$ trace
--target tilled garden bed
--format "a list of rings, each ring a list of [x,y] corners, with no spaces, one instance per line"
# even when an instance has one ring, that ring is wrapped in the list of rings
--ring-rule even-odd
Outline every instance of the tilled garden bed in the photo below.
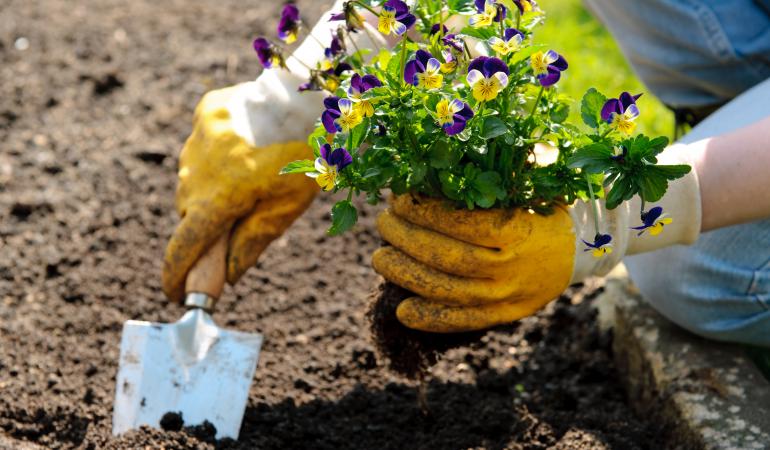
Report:
[[[122,322],[132,318],[170,322],[181,316],[182,308],[165,303],[159,284],[163,247],[176,221],[173,203],[177,152],[190,130],[192,110],[204,91],[255,77],[258,67],[249,47],[253,36],[274,29],[279,2],[224,0],[217,1],[13,0],[0,4],[0,441],[37,444],[45,448],[279,448],[614,448],[661,448],[661,431],[652,419],[635,417],[628,407],[610,355],[610,337],[598,330],[590,298],[598,284],[573,289],[536,316],[489,333],[472,346],[450,350],[434,368],[427,382],[428,414],[418,406],[416,383],[397,377],[376,354],[365,314],[369,297],[380,281],[370,266],[370,254],[380,243],[372,222],[378,208],[366,209],[355,231],[339,238],[326,238],[328,199],[321,199],[276,243],[235,289],[228,289],[215,318],[224,327],[264,333],[266,340],[239,440],[214,442],[205,427],[174,432],[142,430],[115,439],[110,435],[112,402]],[[315,5],[305,8],[312,23],[321,9]]]

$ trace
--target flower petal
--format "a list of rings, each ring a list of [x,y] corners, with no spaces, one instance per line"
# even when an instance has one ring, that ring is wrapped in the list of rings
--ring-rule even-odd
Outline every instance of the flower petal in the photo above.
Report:
[[[328,162],[329,161],[332,154],[331,144],[326,143],[319,148],[319,153],[321,158]]]
[[[418,62],[415,60],[410,60],[406,65],[404,71],[404,81],[411,84],[415,85],[417,84],[416,75],[418,71]]]
[[[468,72],[473,71],[471,70],[476,70],[480,72],[483,72],[484,64],[489,57],[485,56],[480,56],[471,61],[468,67]]]
[[[561,76],[561,72],[557,69],[553,69],[549,66],[547,74],[539,75],[538,79],[542,87],[548,87],[553,85],[558,82]]]
[[[339,112],[333,110],[327,109],[322,114],[321,120],[324,127],[328,133],[335,133],[340,130],[336,124],[336,119],[340,116]]]
[[[456,98],[449,102],[449,108],[452,113],[456,113],[460,111],[464,108],[465,104],[464,102]]]
[[[627,119],[632,120],[639,116],[640,112],[638,108],[635,104],[631,104],[625,111],[624,114],[627,118]]]
[[[501,72],[497,72],[493,74],[493,77],[497,79],[500,86],[499,88],[500,90],[504,89],[507,85],[509,81],[508,77],[505,73]]]
[[[478,70],[472,69],[474,70],[469,71],[469,72],[466,77],[466,80],[470,86],[473,86],[481,80],[485,78],[483,74]]]
[[[488,78],[497,72],[501,72],[508,76],[509,70],[507,64],[500,59],[493,57],[489,57],[484,63],[482,73]]]
[[[620,108],[620,100],[612,98],[606,101],[601,111],[601,118],[603,121],[610,122],[612,119],[612,113],[618,113],[618,114],[622,112]]]
[[[425,72],[434,74],[439,72],[440,71],[441,63],[435,58],[430,58],[427,62]]]
[[[446,134],[452,136],[461,133],[465,129],[466,125],[466,120],[461,116],[455,113],[454,120],[452,124],[447,124],[443,127]]]
[[[340,111],[343,115],[348,114],[352,111],[352,107],[353,107],[351,100],[346,98],[344,98],[339,100],[338,105],[339,103],[339,109]]]
[[[408,27],[404,24],[401,22],[397,21],[393,24],[392,28],[394,33],[398,35],[402,35],[407,32]]]

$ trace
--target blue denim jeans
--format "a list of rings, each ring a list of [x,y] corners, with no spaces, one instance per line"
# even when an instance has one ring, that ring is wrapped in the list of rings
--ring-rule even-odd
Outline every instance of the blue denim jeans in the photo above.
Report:
[[[604,23],[615,38],[635,71],[651,92],[671,107],[695,109],[721,105],[733,99],[743,92],[770,77],[770,0],[583,0],[589,9]]]
[[[696,109],[731,102],[716,111],[680,141],[686,143],[732,131],[770,115],[770,0],[583,0],[593,12],[605,24],[616,39],[636,72],[652,92],[671,107]],[[697,334],[713,339],[770,347],[770,219],[704,233],[694,245],[673,247],[650,253],[626,258],[625,262],[632,278],[647,301],[668,319]]]

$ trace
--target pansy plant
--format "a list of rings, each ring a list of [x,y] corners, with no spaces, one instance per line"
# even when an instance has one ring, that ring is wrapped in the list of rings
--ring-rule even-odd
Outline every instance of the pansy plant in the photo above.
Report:
[[[689,166],[659,166],[656,157],[668,144],[668,139],[634,135],[639,96],[625,93],[609,99],[593,88],[586,93],[579,107],[584,127],[569,123],[571,100],[558,93],[559,82],[569,74],[567,59],[555,49],[533,42],[532,30],[545,16],[533,0],[476,0],[406,3],[399,0],[349,0],[327,20],[341,22],[332,36],[313,36],[325,50],[316,66],[309,66],[310,78],[300,89],[326,91],[317,126],[307,140],[316,158],[292,162],[282,173],[304,173],[316,179],[324,191],[347,191],[347,198],[333,205],[331,234],[338,234],[354,226],[358,214],[351,197],[362,193],[370,204],[381,201],[381,190],[388,189],[397,194],[413,193],[442,198],[459,208],[521,208],[543,214],[579,200],[588,201],[593,211],[596,236],[581,236],[586,250],[599,259],[611,253],[613,237],[605,232],[599,218],[597,202],[601,199],[610,210],[635,196],[641,197],[640,223],[628,232],[655,237],[673,220],[654,205],[665,193],[668,182],[689,172]],[[253,46],[265,68],[284,69],[282,45],[260,37]],[[284,7],[277,38],[289,43],[292,33],[307,33],[297,9]],[[378,32],[398,41],[392,48],[359,49],[350,36]],[[555,162],[539,163],[533,148],[538,143],[547,144],[559,152]],[[449,17],[466,15],[468,25],[456,30],[449,26]],[[472,55],[470,47],[486,46],[487,54]],[[364,26],[365,18],[376,27]]]

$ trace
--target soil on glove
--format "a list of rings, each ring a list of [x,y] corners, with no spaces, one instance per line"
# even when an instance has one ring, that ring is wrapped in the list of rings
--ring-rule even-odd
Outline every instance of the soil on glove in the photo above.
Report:
[[[598,286],[575,288],[534,317],[483,335],[475,344],[446,350],[425,381],[428,415],[418,407],[416,383],[391,372],[375,351],[366,314],[368,298],[380,281],[370,267],[370,254],[380,244],[373,223],[377,208],[364,208],[358,228],[339,239],[325,236],[331,199],[321,197],[285,236],[276,241],[237,287],[227,289],[215,318],[222,327],[263,333],[266,339],[238,442],[213,440],[214,429],[206,424],[177,431],[138,430],[117,438],[111,436],[111,416],[122,323],[129,318],[172,323],[182,315],[182,307],[167,304],[159,288],[163,248],[177,220],[173,205],[177,153],[190,131],[193,107],[205,91],[254,78],[259,70],[249,44],[256,35],[274,31],[281,2],[229,0],[82,0],[5,0],[0,3],[0,448],[260,448],[371,449],[550,448],[661,448],[659,427],[631,413],[610,357],[610,337],[598,330],[589,294]],[[301,1],[311,24],[318,16],[321,2]]]

